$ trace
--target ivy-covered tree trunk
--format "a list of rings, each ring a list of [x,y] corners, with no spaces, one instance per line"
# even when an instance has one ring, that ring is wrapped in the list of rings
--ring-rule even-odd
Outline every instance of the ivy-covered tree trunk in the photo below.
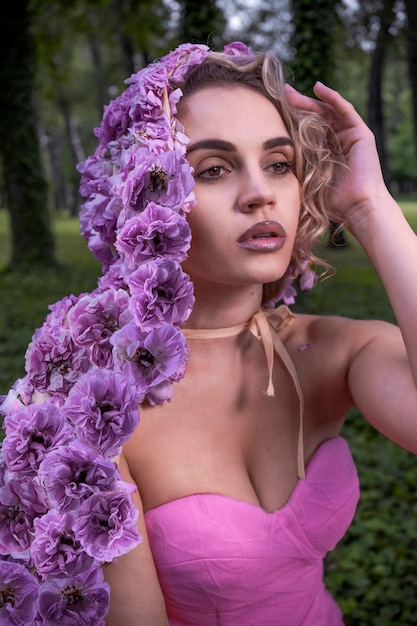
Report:
[[[394,4],[393,0],[384,0],[379,16],[379,28],[372,57],[369,81],[368,122],[375,135],[382,170],[386,184],[389,186],[390,180],[390,175],[386,155],[384,118],[383,113],[382,85],[383,81],[383,69],[390,38],[389,29],[394,20]]]
[[[198,43],[207,44],[214,48],[222,46],[223,41],[223,33],[225,25],[225,16],[215,0],[206,0],[203,2],[200,0],[181,0],[182,11],[182,18],[181,41],[189,43]]]
[[[311,96],[314,83],[318,80],[326,84],[331,85],[335,65],[333,44],[338,27],[338,18],[336,10],[341,0],[292,0],[293,26],[292,46],[295,50],[295,56],[291,65],[294,76],[294,87]]]
[[[43,176],[37,130],[37,119],[33,98],[35,55],[31,33],[29,0],[15,0],[12,7],[3,13],[0,30],[1,34],[0,41],[1,62],[0,67],[0,153],[5,184],[7,207],[10,213],[12,236],[12,251],[10,267],[50,266],[54,261],[54,243],[49,219],[46,184]]]
[[[414,134],[416,150],[417,152],[417,4],[416,0],[405,0],[405,5],[408,23],[407,26],[407,51],[410,83],[412,94],[413,110]]]

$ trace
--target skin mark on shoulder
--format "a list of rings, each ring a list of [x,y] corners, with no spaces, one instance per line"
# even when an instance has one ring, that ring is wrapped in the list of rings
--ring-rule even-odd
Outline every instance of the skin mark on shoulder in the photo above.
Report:
[[[300,351],[302,352],[311,348],[313,344],[314,343],[310,341],[310,342],[305,343],[298,347],[298,351]]]

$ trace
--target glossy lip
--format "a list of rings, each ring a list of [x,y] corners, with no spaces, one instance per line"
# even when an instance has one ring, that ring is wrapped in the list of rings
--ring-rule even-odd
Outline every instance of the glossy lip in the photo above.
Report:
[[[267,220],[256,224],[243,233],[238,240],[238,244],[243,248],[256,251],[272,251],[281,249],[285,243],[286,239],[286,233],[284,227],[279,223],[271,220]]]

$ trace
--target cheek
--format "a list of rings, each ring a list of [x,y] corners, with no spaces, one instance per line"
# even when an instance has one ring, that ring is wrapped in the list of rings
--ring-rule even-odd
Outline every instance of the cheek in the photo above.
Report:
[[[213,231],[211,226],[201,213],[198,206],[195,206],[191,211],[187,218],[187,220],[191,230],[191,244],[188,254],[188,259],[198,259],[213,239]]]
[[[198,219],[200,218],[194,212],[193,216],[189,215],[187,220],[191,230],[191,249],[195,248],[197,243],[199,244],[202,240],[204,232],[207,236],[210,232],[210,228],[207,228],[204,223],[204,220]],[[196,208],[192,209],[195,212]]]
[[[209,239],[209,235],[212,236],[219,230],[219,225],[222,217],[217,209],[219,205],[215,198],[215,194],[209,194],[195,193],[197,202],[196,206],[192,208],[187,218],[188,223],[190,227],[192,235],[192,239],[199,239],[205,235],[205,240]]]
[[[298,183],[296,187],[292,192],[290,196],[290,206],[288,207],[291,215],[290,221],[292,225],[298,226],[300,216],[301,208],[301,195]]]
[[[206,211],[197,206],[193,208],[188,217],[188,221],[191,231],[191,246],[188,252],[188,258],[183,265],[184,269],[191,274],[199,273],[213,267],[217,262],[223,264],[230,254],[230,234],[226,225],[219,220],[219,216],[214,215],[212,211]]]

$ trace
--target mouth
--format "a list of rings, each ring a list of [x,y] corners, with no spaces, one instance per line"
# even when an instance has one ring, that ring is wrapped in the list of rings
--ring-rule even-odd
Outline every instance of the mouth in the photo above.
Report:
[[[281,224],[277,222],[269,220],[267,220],[254,225],[241,235],[238,240],[239,245],[247,249],[258,251],[271,251],[281,249],[286,240],[286,234],[285,230]]]

